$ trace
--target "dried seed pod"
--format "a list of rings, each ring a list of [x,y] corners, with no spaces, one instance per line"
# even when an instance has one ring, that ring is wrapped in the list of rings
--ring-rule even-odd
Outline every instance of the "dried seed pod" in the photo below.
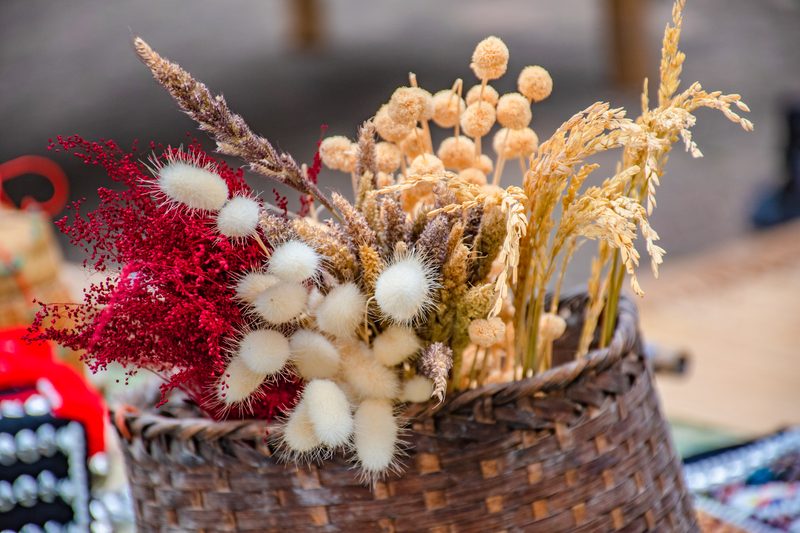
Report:
[[[497,119],[503,126],[513,130],[518,130],[528,126],[532,118],[530,104],[527,98],[521,94],[517,93],[510,93],[502,96],[498,101],[496,111],[497,115]]]
[[[553,313],[546,313],[540,317],[539,330],[542,337],[549,340],[555,340],[562,336],[566,328],[566,323],[565,319],[558,315]]]
[[[553,83],[552,79],[547,70],[539,66],[528,66],[521,71],[518,80],[518,89],[524,96],[536,102],[542,101],[550,95],[552,91]]]
[[[396,171],[400,167],[402,155],[399,149],[395,144],[387,142],[380,142],[376,144],[376,163],[378,171],[382,173],[390,174]],[[381,177],[379,173],[378,177],[379,185]]]
[[[378,111],[373,121],[377,131],[380,136],[387,141],[399,143],[410,134],[414,130],[414,123],[395,123],[388,114],[387,105],[383,105]]]
[[[457,95],[454,91],[448,89],[437,92],[433,96],[433,100],[434,112],[433,119],[436,124],[443,128],[450,128],[455,126],[461,113],[466,109],[465,101]]]
[[[461,125],[465,134],[473,138],[485,136],[491,129],[495,122],[496,116],[495,108],[491,105],[485,102],[477,102],[468,106],[461,118]]]
[[[497,37],[491,36],[481,41],[477,46],[472,57],[472,62],[470,66],[478,78],[482,80],[487,79],[496,79],[502,76],[506,71],[509,58],[509,51],[506,45]]]
[[[437,154],[446,168],[451,168],[459,171],[472,165],[475,159],[475,144],[472,140],[465,136],[459,136],[458,138],[454,137],[449,137],[442,141],[438,150]]]
[[[440,402],[443,401],[447,385],[447,380],[449,372],[453,364],[453,353],[449,346],[439,342],[429,345],[426,349],[421,360],[421,368],[424,375],[434,381],[434,389],[431,396],[436,396]]]
[[[482,101],[486,102],[493,106],[497,105],[499,98],[499,93],[490,85],[483,86],[483,92]],[[466,104],[471,105],[476,102],[477,102],[481,94],[481,84],[477,84],[468,91],[466,95]]]

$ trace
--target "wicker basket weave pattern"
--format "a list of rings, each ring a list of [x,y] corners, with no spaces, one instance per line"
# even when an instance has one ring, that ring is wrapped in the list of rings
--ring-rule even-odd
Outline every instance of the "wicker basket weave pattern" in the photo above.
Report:
[[[248,421],[214,423],[205,419],[173,419],[150,414],[127,416],[127,426],[133,436],[125,451],[139,532],[153,531],[396,532],[421,531],[445,533],[536,531],[541,533],[638,532],[650,531],[693,532],[698,531],[676,454],[653,387],[651,373],[636,348],[637,311],[626,302],[621,302],[617,331],[611,345],[580,360],[519,382],[492,385],[450,396],[443,405],[415,404],[406,411],[412,429],[404,439],[410,444],[402,475],[392,475],[372,488],[362,485],[352,465],[340,455],[311,468],[281,464],[274,456],[274,442],[264,437],[269,425]]]

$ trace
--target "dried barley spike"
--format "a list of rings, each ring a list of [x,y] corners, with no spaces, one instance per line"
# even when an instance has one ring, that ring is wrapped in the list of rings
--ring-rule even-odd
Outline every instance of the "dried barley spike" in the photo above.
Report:
[[[445,262],[447,257],[447,247],[450,231],[450,224],[447,216],[437,215],[433,219],[428,221],[415,247],[418,251],[426,255],[437,269],[441,269]]]
[[[399,201],[391,197],[387,196],[382,199],[381,205],[383,209],[383,215],[381,218],[381,228],[380,237],[386,257],[390,257],[395,244],[407,240],[406,216]]]
[[[421,368],[424,375],[434,381],[434,389],[430,397],[437,397],[440,403],[444,400],[447,384],[447,380],[449,372],[453,364],[453,352],[448,346],[441,342],[437,342],[428,346],[423,355],[421,361]]]
[[[493,205],[485,210],[478,235],[476,239],[474,248],[477,254],[474,265],[474,271],[472,280],[474,284],[486,278],[491,268],[492,263],[497,257],[503,245],[506,235],[506,218],[500,207]]]
[[[132,45],[141,61],[149,68],[158,82],[166,89],[181,108],[185,112],[216,140],[218,149],[223,154],[240,157],[248,162],[252,170],[287,185],[304,194],[309,194],[335,214],[331,204],[314,183],[305,178],[301,170],[292,157],[284,153],[279,155],[267,139],[254,134],[241,116],[231,112],[222,96],[214,96],[203,83],[196,80],[177,64],[163,58],[139,37],[135,37]]]
[[[291,223],[286,219],[282,217],[262,212],[260,218],[260,224],[263,234],[271,244],[275,245],[292,239],[296,237],[296,233]]]
[[[377,243],[375,234],[363,215],[357,210],[342,196],[336,192],[332,192],[332,201],[340,211],[344,219],[344,231],[346,236],[353,244],[353,249],[357,250],[363,243],[371,247],[375,247]]]
[[[365,175],[368,170],[372,176],[372,190],[377,189],[377,179],[378,171],[376,159],[376,141],[375,143],[376,130],[375,126],[371,120],[365,121],[359,131],[357,157],[356,176],[360,177]]]

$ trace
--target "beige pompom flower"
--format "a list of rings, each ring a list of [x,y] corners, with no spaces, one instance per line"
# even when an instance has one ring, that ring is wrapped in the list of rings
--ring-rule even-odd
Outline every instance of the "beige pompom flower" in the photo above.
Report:
[[[375,117],[373,122],[379,135],[387,141],[398,143],[404,139],[414,130],[414,123],[397,123],[391,119],[388,113],[388,105],[383,105],[379,110]]]
[[[477,102],[468,106],[461,118],[461,125],[465,134],[474,138],[481,137],[488,134],[495,122],[496,118],[495,108],[491,105],[485,102]]]
[[[505,338],[506,326],[502,319],[498,317],[494,317],[490,319],[476,319],[471,322],[468,331],[470,339],[474,343],[487,348],[501,341]]]
[[[547,70],[539,66],[528,66],[521,71],[518,80],[518,89],[524,96],[536,102],[542,101],[550,95],[552,91],[553,83],[552,79]]]
[[[509,51],[506,45],[497,37],[491,36],[481,41],[477,46],[473,53],[471,67],[478,78],[482,80],[487,79],[496,79],[502,76],[506,71],[509,58]]]
[[[549,340],[555,340],[562,336],[566,328],[566,323],[565,319],[558,315],[553,313],[546,313],[540,317],[539,331],[542,337]]]
[[[461,113],[463,113],[466,107],[464,100],[457,95],[454,91],[447,89],[435,93],[432,100],[434,108],[434,114],[432,118],[437,125],[443,128],[448,128],[453,127],[458,123],[458,119]]]
[[[442,142],[437,152],[438,157],[441,159],[445,167],[460,170],[471,166],[475,159],[475,144],[472,140],[465,136],[459,136],[458,138],[454,137],[449,137]]]
[[[425,139],[425,132],[420,128],[416,128],[401,142],[400,142],[399,147],[402,152],[408,159],[412,161],[417,157],[426,152],[422,139]]]
[[[496,109],[497,119],[503,126],[513,130],[518,130],[527,127],[531,121],[532,115],[529,102],[527,98],[521,94],[517,93],[504,94],[499,100]]]
[[[444,172],[444,163],[437,157],[430,154],[422,154],[414,159],[409,169],[409,176],[438,175],[442,175]]]
[[[323,140],[319,148],[320,156],[326,167],[335,170],[343,170],[350,165],[350,153],[354,161],[355,157],[356,146],[350,140],[343,136],[332,136]]]
[[[393,94],[390,101],[387,106],[387,111],[390,118],[397,124],[414,124],[418,121],[425,111],[429,104],[426,99],[431,95],[418,87],[399,87]]]
[[[507,128],[502,128],[494,134],[492,145],[495,152],[506,159],[516,159],[521,154],[516,149],[512,147],[510,142],[509,142],[511,134],[514,130],[510,130]]]
[[[466,168],[459,173],[459,177],[471,184],[478,185],[485,185],[487,181],[486,175],[480,170],[476,168]]]
[[[400,167],[402,154],[395,144],[387,142],[380,142],[375,145],[375,155],[376,165],[379,172],[390,174],[394,172]]]
[[[483,154],[474,162],[473,167],[481,171],[486,175],[490,174],[494,169],[494,164],[491,158],[485,154]]]
[[[530,128],[527,127],[519,130],[511,130],[506,145],[521,156],[527,158],[531,156],[538,148],[538,137],[534,131]]]
[[[466,97],[466,104],[471,105],[479,100],[479,98],[483,101],[495,106],[497,105],[499,98],[499,94],[492,86],[488,85],[483,87],[483,94],[481,99],[481,84],[477,84],[468,91]]]

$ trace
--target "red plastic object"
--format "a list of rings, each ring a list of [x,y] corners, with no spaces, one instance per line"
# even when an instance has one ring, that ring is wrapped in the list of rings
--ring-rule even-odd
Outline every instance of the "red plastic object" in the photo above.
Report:
[[[50,181],[54,189],[53,196],[45,202],[39,202],[29,196],[25,196],[21,202],[21,209],[27,209],[30,205],[35,205],[52,218],[62,210],[66,203],[68,194],[68,183],[66,175],[59,165],[49,159],[38,156],[28,155],[0,164],[0,202],[11,207],[16,207],[1,187],[3,182],[25,174],[35,174],[42,175]]]

